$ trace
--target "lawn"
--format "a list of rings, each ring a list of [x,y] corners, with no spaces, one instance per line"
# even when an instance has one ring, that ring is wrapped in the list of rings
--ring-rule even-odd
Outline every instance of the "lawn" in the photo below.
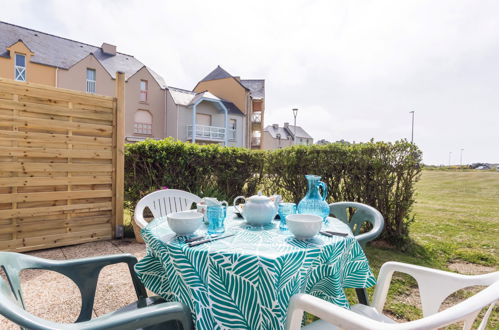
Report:
[[[499,172],[485,171],[425,171],[417,185],[416,203],[413,210],[416,219],[410,228],[410,236],[414,243],[406,252],[385,246],[381,247],[379,243],[368,247],[366,252],[374,271],[377,273],[381,264],[389,260],[407,262],[447,270],[458,270],[469,273],[486,272],[497,270],[498,266],[497,253],[499,245]],[[396,276],[385,311],[400,319],[411,320],[423,316],[417,307],[418,301],[415,282],[408,277]],[[499,313],[496,308],[489,325],[490,329],[499,327]],[[473,292],[462,291],[452,299],[464,298]]]

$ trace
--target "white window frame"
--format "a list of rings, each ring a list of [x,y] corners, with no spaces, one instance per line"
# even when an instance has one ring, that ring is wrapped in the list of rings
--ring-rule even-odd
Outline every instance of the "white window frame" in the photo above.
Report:
[[[140,90],[139,97],[140,102],[147,103],[148,99],[148,81],[146,80],[140,80],[139,87]],[[145,89],[142,89],[142,83],[146,84],[145,85]]]
[[[139,109],[136,111],[144,111],[149,113],[151,117],[151,123],[139,122],[135,121],[135,118],[134,121],[134,134],[148,135],[152,135],[152,124],[153,118],[152,114],[149,111],[145,110]]]
[[[16,53],[15,56],[15,60],[14,58],[15,63],[14,78],[16,81],[26,81],[26,55]],[[24,59],[24,66],[22,66],[18,65],[17,60],[18,56],[22,56]]]
[[[86,92],[89,93],[93,94],[96,93],[96,70],[91,68],[87,68],[86,73]],[[93,71],[94,73],[94,79],[89,79],[88,75],[89,71]]]
[[[237,120],[235,119],[229,119],[230,126],[229,129],[231,129],[236,130],[237,128]]]

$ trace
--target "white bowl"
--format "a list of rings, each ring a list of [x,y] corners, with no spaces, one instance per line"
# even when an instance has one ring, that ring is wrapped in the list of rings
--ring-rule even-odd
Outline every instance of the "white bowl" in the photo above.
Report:
[[[286,216],[286,223],[288,228],[295,237],[296,239],[303,240],[312,238],[319,233],[322,226],[323,221],[322,217],[314,215],[302,214],[294,214]]]
[[[179,236],[184,236],[189,235],[193,233],[201,226],[203,218],[203,214],[194,210],[185,211],[172,213],[167,215],[167,219],[169,227]]]

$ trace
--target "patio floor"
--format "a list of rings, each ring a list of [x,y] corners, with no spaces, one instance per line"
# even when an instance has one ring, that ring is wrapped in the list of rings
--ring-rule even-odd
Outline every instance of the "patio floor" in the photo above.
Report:
[[[52,271],[34,270],[27,270],[22,273],[21,277],[24,300],[28,311],[42,318],[58,322],[74,322],[79,314],[81,303],[81,299],[79,291],[75,284],[67,278]],[[119,264],[106,267],[100,273],[94,307],[94,317],[111,312],[136,300],[135,293],[126,264]],[[145,245],[137,243],[132,240],[115,240],[109,241],[95,242],[65,247],[30,252],[26,254],[44,258],[61,260],[113,254],[130,253],[136,256],[139,260],[145,256],[146,252]],[[0,329],[18,329],[20,328],[0,315]]]

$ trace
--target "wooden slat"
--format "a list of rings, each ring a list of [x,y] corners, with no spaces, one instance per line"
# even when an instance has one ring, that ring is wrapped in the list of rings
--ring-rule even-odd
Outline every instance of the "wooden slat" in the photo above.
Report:
[[[0,218],[5,219],[17,217],[26,217],[39,216],[57,213],[72,214],[87,212],[103,211],[112,210],[112,202],[105,202],[103,203],[78,204],[44,207],[25,208],[4,210],[0,210]]]
[[[24,163],[22,162],[15,164],[0,162],[0,171],[11,172],[109,172],[113,171],[112,164],[80,164],[74,163],[70,164],[64,163]]]
[[[35,249],[56,247],[60,246],[77,244],[99,240],[112,239],[112,232],[110,227],[107,223],[102,226],[91,230],[72,232],[74,233],[68,233],[39,237],[27,238],[5,241],[0,241],[0,250],[14,251],[21,252]]]
[[[0,99],[0,108],[20,110],[21,115],[25,115],[22,113],[36,113],[53,115],[64,116],[69,116],[77,118],[85,118],[97,120],[102,120],[108,122],[113,120],[112,108],[107,109],[107,113],[102,110],[95,110],[91,109],[81,110],[76,110],[72,109],[71,111],[66,107],[59,106],[55,105],[50,105],[42,104],[31,102],[18,102],[7,100]]]
[[[0,79],[0,89],[4,92],[35,97],[45,98],[55,100],[62,100],[81,104],[92,105],[111,108],[113,105],[113,98],[111,97],[94,94],[89,95],[81,92],[50,87],[43,85],[39,85],[31,83],[25,83],[15,82],[1,78]]]
[[[4,178],[0,177],[0,187],[38,186],[49,186],[71,184],[112,184],[111,178],[108,174],[107,176],[74,176],[70,178],[66,177],[8,177]]]
[[[15,141],[24,141],[41,142],[75,144],[93,145],[97,145],[109,147],[112,147],[112,139],[107,137],[74,136],[74,135],[70,136],[66,134],[59,134],[41,133],[18,131],[8,131],[0,129],[0,140]]]
[[[91,230],[94,225],[111,224],[111,211],[107,214],[97,214],[99,215],[90,214],[87,216],[74,219],[63,219],[48,221],[42,221],[33,223],[19,224],[16,226],[0,227],[0,235],[11,233],[16,233],[16,237],[21,237],[19,234],[22,233],[22,237],[32,237],[39,236],[41,231],[54,230],[58,229],[65,232],[70,231],[78,231]],[[47,232],[48,235],[57,233],[55,232]]]
[[[88,191],[54,192],[26,193],[4,194],[0,195],[0,199],[4,202],[9,203],[18,202],[16,203],[25,202],[43,201],[58,200],[62,200],[86,198],[112,197],[112,190],[86,190]]]
[[[99,136],[112,134],[113,130],[112,125],[104,125],[65,121],[53,119],[42,119],[31,117],[19,116],[15,118],[5,115],[0,115],[0,121],[25,128],[37,129],[41,129],[53,131],[62,131],[64,132],[70,129],[80,133],[88,133],[95,134]]]
[[[112,151],[108,150],[79,150],[63,149],[41,148],[17,147],[4,147],[0,146],[0,154],[5,156],[20,157],[26,157],[35,158],[39,157],[44,158],[48,157],[55,158],[79,158],[102,159],[112,159]]]

